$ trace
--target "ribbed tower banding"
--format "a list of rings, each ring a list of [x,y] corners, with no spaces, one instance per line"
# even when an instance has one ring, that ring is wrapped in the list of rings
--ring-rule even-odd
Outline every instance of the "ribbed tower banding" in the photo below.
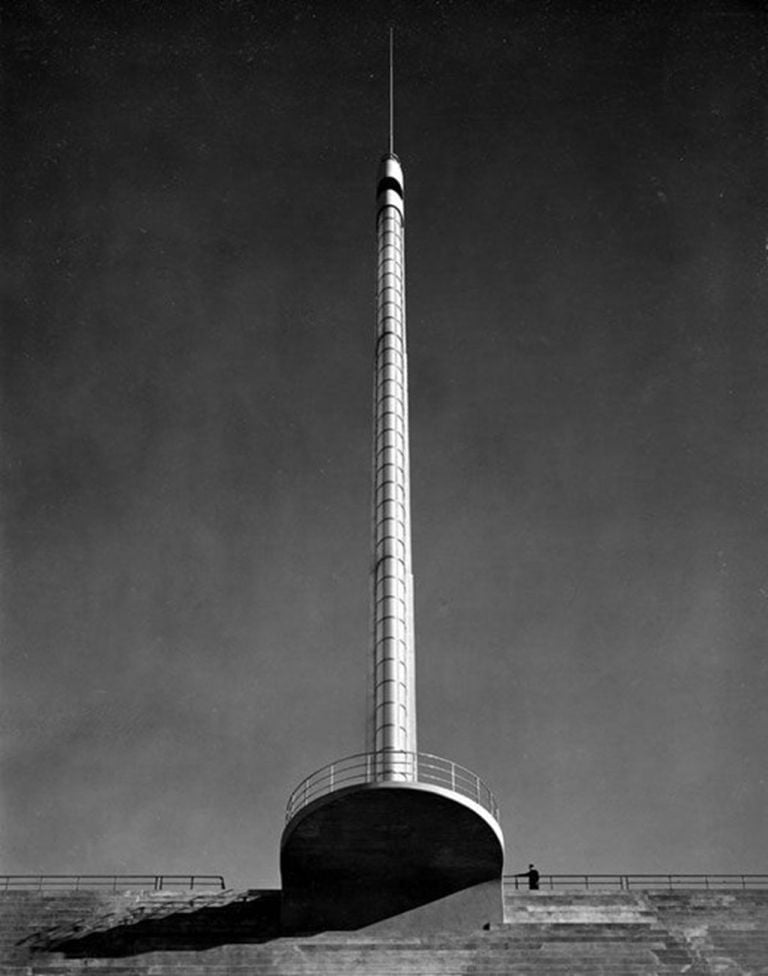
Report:
[[[376,778],[382,780],[411,781],[416,778],[413,756],[417,749],[415,699],[415,671],[411,548],[410,475],[408,432],[408,398],[404,269],[404,188],[401,164],[392,152],[382,158],[377,179],[377,324],[375,357],[374,417],[373,564],[373,749],[376,756]]]

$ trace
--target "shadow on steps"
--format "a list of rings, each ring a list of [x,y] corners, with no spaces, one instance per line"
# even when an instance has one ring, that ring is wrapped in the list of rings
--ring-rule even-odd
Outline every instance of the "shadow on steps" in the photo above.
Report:
[[[229,903],[180,908],[179,903],[159,906],[144,914],[117,917],[105,928],[103,920],[96,929],[85,926],[77,930],[42,932],[32,938],[30,948],[34,951],[63,953],[66,957],[79,959],[133,956],[144,953],[163,951],[204,950],[223,945],[264,943],[280,937],[281,891],[248,891]]]

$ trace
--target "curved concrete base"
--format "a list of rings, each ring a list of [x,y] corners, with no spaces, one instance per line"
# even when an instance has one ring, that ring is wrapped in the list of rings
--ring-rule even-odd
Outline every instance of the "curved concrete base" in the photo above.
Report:
[[[412,783],[380,783],[357,786],[322,797],[299,812],[286,827],[281,844],[281,869],[283,885],[283,929],[292,933],[359,929],[431,904],[432,909],[414,914],[406,925],[421,932],[459,928],[467,932],[502,920],[501,878],[503,863],[503,841],[499,827],[486,811],[472,801],[440,788]]]

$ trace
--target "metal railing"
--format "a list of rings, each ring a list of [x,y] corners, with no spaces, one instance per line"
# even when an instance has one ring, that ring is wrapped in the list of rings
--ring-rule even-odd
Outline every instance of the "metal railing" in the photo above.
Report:
[[[768,889],[768,874],[574,874],[540,875],[539,887],[543,890],[585,889],[626,891],[635,890],[676,890],[687,889],[710,890],[735,889]],[[504,875],[503,880],[506,885],[518,890],[528,890],[527,876]]]
[[[317,798],[351,786],[384,782],[416,783],[438,786],[469,798],[486,810],[498,821],[499,809],[495,796],[476,774],[453,762],[430,754],[400,751],[389,751],[374,753],[362,753],[347,757],[325,766],[305,778],[289,796],[286,813],[286,821],[290,820],[298,811]]]
[[[171,874],[159,875],[148,874],[126,875],[60,875],[56,874],[36,875],[0,875],[0,890],[21,889],[32,889],[36,890],[60,888],[75,890],[98,888],[108,888],[114,891],[137,887],[158,891],[172,889],[187,889],[192,890],[213,887],[220,890],[225,890],[224,878],[220,875],[175,875]]]

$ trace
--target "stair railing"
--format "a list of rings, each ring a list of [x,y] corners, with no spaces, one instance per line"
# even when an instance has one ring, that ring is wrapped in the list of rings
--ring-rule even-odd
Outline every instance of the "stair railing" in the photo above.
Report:
[[[694,889],[714,890],[723,889],[768,889],[768,874],[753,873],[710,874],[541,874],[539,881],[540,890],[596,889],[625,891],[636,890],[671,890]],[[504,883],[515,890],[528,890],[528,883],[525,876],[505,875],[503,879]]]
[[[65,888],[71,890],[98,888],[110,888],[114,892],[127,888],[138,887],[155,891],[174,889],[193,889],[214,888],[225,891],[224,877],[220,875],[205,875],[193,874],[185,875],[167,874],[97,875],[83,874],[77,875],[55,874],[25,875],[19,874],[0,875],[0,889],[46,889]]]

